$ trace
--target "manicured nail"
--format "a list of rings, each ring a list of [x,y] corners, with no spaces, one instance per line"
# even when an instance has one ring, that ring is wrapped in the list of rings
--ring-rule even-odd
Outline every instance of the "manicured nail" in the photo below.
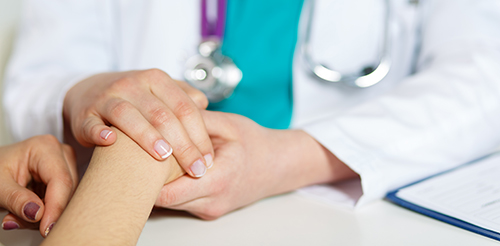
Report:
[[[154,148],[154,149],[157,153],[162,159],[166,159],[168,157],[172,154],[173,150],[164,140],[159,140],[155,143]]]
[[[11,221],[7,221],[7,222],[2,223],[2,228],[5,230],[11,230],[18,229],[20,228],[18,224],[15,222]]]
[[[205,160],[207,164],[209,170],[213,165],[213,159],[212,154],[206,154],[204,157]]]
[[[205,174],[207,169],[205,165],[201,160],[202,159],[199,159],[193,163],[190,168],[191,171],[195,177],[201,177]]]
[[[54,222],[50,224],[46,229],[44,233],[46,238],[50,232],[55,224],[55,222]]]
[[[41,207],[37,204],[32,202],[28,202],[30,203],[26,204],[23,210],[23,211],[25,215],[28,219],[35,220],[36,218],[36,216],[40,208]]]
[[[105,140],[107,140],[110,135],[111,135],[112,131],[105,129],[106,130],[102,130],[100,134],[100,137]]]

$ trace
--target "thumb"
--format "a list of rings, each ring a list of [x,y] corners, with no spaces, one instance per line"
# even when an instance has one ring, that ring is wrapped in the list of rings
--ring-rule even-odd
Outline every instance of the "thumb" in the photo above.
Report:
[[[95,145],[104,146],[113,144],[116,140],[116,135],[110,127],[108,127],[100,117],[96,115],[90,115],[83,120],[81,124],[73,128],[73,132],[77,141],[84,147],[91,147]]]
[[[44,206],[42,200],[33,192],[15,182],[14,180],[10,179],[10,181],[4,183],[2,189],[0,189],[0,206],[6,209],[18,217],[23,219],[29,222],[38,222],[42,218],[44,210]]]

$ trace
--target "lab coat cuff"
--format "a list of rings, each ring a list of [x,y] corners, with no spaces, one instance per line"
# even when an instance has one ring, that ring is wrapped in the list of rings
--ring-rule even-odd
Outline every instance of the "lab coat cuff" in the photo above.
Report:
[[[358,183],[350,185],[347,189],[338,189],[338,187],[332,187],[331,190],[335,192],[344,192],[346,197],[350,197],[353,201],[348,201],[352,206],[359,207],[377,199],[384,197],[388,189],[387,182],[380,180],[385,175],[379,175],[377,168],[382,162],[381,158],[369,148],[362,146],[343,132],[341,128],[334,124],[331,119],[326,121],[314,123],[301,128],[314,138],[327,149],[333,153],[336,157],[348,166],[354,171],[360,175],[360,179],[356,181]],[[324,186],[320,189],[323,189],[327,186]]]

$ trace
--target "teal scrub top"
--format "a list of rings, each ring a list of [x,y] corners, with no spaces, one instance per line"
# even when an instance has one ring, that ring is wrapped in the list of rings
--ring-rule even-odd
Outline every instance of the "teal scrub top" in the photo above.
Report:
[[[265,127],[277,129],[285,129],[289,127],[292,115],[293,98],[292,89],[292,63],[297,37],[298,24],[303,0],[229,0],[227,7],[226,25],[222,47],[222,53],[230,57],[243,73],[243,78],[234,91],[230,98],[218,103],[211,103],[207,109],[239,114],[250,118]]]

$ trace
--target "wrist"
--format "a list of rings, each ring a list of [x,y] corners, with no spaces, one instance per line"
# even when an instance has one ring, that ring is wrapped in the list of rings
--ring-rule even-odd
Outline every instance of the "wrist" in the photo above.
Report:
[[[280,159],[277,163],[281,163],[286,171],[286,179],[291,180],[289,183],[291,190],[306,186],[315,184],[337,182],[359,176],[335,156],[334,154],[324,147],[311,136],[302,130],[282,130],[278,132],[280,143],[281,149],[279,153]]]

